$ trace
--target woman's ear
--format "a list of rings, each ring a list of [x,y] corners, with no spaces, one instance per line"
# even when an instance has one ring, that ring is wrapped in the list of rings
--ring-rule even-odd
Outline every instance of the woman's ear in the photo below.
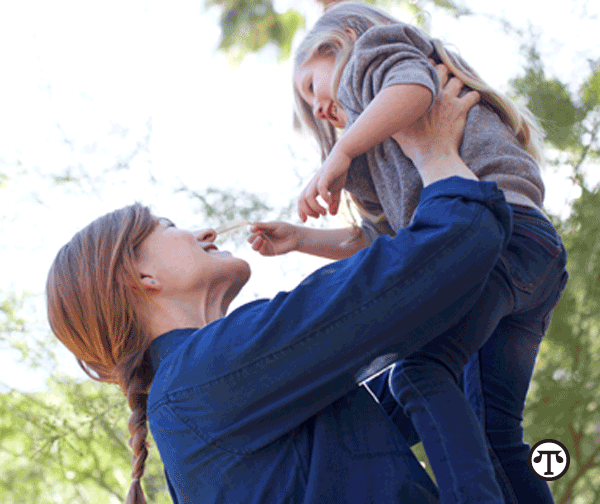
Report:
[[[148,275],[142,275],[140,281],[144,288],[149,292],[156,292],[161,291],[162,287],[159,281]]]

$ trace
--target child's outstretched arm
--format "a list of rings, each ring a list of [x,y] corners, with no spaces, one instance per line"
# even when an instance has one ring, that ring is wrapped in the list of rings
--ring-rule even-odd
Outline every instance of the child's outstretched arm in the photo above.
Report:
[[[325,215],[326,211],[317,200],[317,196],[321,196],[328,206],[331,214],[335,215],[339,207],[341,191],[345,183],[348,170],[352,159],[380,143],[398,131],[409,126],[422,117],[431,104],[433,96],[429,89],[421,85],[405,84],[391,85],[380,91],[352,125],[336,143],[323,165],[302,192],[298,204],[299,215],[304,223],[308,216],[317,218],[321,215]]]
[[[354,227],[335,229],[318,229],[294,225],[279,221],[274,221],[265,223],[257,222],[252,225],[251,232],[248,242],[252,244],[252,248],[262,255],[269,256],[285,254],[291,251],[296,251],[330,259],[337,260],[349,257],[362,248],[368,247],[370,243],[360,228]]]

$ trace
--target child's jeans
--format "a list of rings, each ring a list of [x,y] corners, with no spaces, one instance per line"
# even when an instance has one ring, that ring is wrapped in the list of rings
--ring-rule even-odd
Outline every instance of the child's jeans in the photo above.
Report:
[[[553,502],[547,483],[534,476],[528,465],[529,444],[524,443],[521,424],[526,395],[540,344],[567,280],[566,253],[559,236],[549,221],[539,211],[513,206],[513,232],[510,242],[493,271],[476,305],[453,327],[404,360],[397,362],[390,373],[381,376],[369,385],[402,430],[409,444],[422,441],[436,478],[443,503],[477,503],[524,502],[532,504]],[[397,408],[386,398],[382,382],[387,376],[392,394],[403,408]],[[459,386],[464,368],[464,390]]]

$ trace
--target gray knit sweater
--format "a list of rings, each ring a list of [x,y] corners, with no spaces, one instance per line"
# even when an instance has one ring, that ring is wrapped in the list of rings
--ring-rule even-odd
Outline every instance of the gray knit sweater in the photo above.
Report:
[[[435,101],[439,94],[440,84],[436,71],[427,59],[435,52],[429,36],[409,25],[397,24],[371,27],[356,41],[352,56],[343,71],[337,97],[348,116],[348,129],[379,91],[388,86],[399,84],[420,84],[431,90]],[[541,208],[543,204],[544,190],[539,167],[534,159],[522,149],[512,132],[486,104],[478,103],[468,113],[463,140],[459,150],[462,159],[481,180],[496,181],[509,203]],[[364,219],[361,227],[371,242],[380,234],[394,234],[399,229],[409,225],[418,203],[423,184],[414,165],[402,152],[396,141],[390,138],[352,161],[345,188],[350,191],[363,207],[375,214],[383,212],[387,220],[376,224]]]

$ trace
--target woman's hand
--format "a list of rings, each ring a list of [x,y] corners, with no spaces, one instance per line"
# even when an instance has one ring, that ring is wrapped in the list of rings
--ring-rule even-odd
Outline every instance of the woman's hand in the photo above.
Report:
[[[326,215],[327,211],[317,200],[317,196],[321,196],[328,206],[331,215],[335,215],[339,207],[341,198],[341,191],[345,184],[349,168],[352,160],[339,146],[335,146],[321,167],[302,192],[298,202],[298,213],[302,221],[306,222],[308,216],[317,218],[321,215]]]
[[[405,155],[411,159],[423,177],[423,170],[428,169],[443,162],[459,159],[458,150],[462,139],[467,113],[472,106],[479,101],[480,97],[476,91],[471,91],[459,97],[463,84],[459,79],[454,77],[448,80],[448,69],[443,65],[436,66],[442,87],[440,95],[429,112],[417,121],[405,129],[399,131],[392,136],[399,144]],[[456,174],[460,176],[467,176],[467,174]],[[475,178],[474,175],[467,178]]]
[[[262,256],[271,256],[284,254],[298,249],[299,239],[298,226],[279,221],[272,221],[265,223],[257,222],[252,225],[251,232],[248,242],[252,245],[252,249],[259,252]]]

